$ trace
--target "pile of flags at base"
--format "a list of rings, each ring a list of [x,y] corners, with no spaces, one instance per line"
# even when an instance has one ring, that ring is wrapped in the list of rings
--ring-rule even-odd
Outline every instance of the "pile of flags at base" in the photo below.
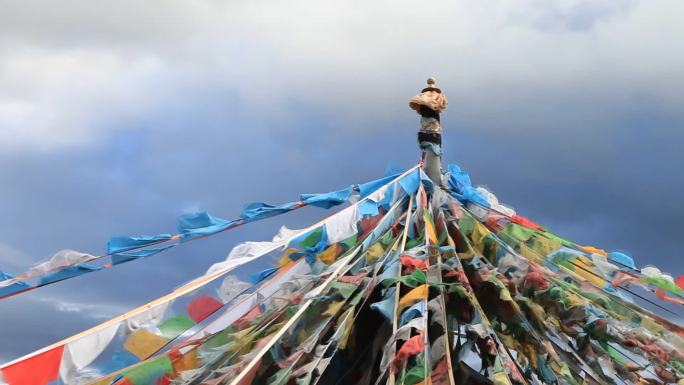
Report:
[[[249,242],[236,246],[225,260],[210,267],[206,274],[156,300],[80,334],[0,367],[0,385],[84,384],[103,385],[235,385],[436,384],[497,384],[684,384],[684,329],[678,314],[684,301],[684,277],[675,278],[650,265],[639,269],[629,255],[574,243],[519,215],[485,188],[472,186],[468,173],[450,164],[440,184],[433,183],[418,166],[403,173],[358,186],[360,199],[319,223],[300,231],[283,228],[270,242]],[[250,274],[264,259],[273,261],[272,267]]]

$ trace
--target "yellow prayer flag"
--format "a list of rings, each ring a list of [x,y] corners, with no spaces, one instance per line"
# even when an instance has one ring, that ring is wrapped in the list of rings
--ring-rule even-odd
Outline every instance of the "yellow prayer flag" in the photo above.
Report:
[[[338,347],[342,350],[346,349],[347,345],[354,323],[354,309],[350,308],[340,319],[345,321],[342,322],[344,329],[343,333],[338,342]],[[338,327],[340,327],[340,322],[338,322]]]
[[[494,385],[512,385],[510,380],[508,376],[505,372],[496,372],[498,373],[494,373],[492,377],[492,381]]]
[[[562,247],[562,244],[554,240],[541,235],[536,235],[527,242],[535,251],[535,252],[541,256],[545,256]]]
[[[483,252],[484,240],[491,232],[483,225],[475,220],[473,230],[470,237],[472,241],[473,248],[480,254],[484,253]]]
[[[430,244],[434,245],[438,244],[438,238],[437,236],[435,227],[434,222],[431,217],[427,211],[423,211],[423,218],[425,225],[425,227]]]
[[[398,310],[400,313],[403,309],[412,305],[419,301],[427,299],[429,287],[426,283],[422,285],[417,287],[413,289],[401,298],[398,305]]]
[[[603,256],[607,256],[607,254],[605,250],[601,249],[591,246],[579,246],[580,249],[590,254],[598,254]]]
[[[178,373],[179,372],[195,369],[199,367],[201,363],[197,353],[197,349],[192,349],[191,351],[185,354],[178,360],[173,362],[174,372]]]
[[[282,267],[292,262],[292,260],[290,257],[291,254],[298,251],[298,249],[294,248],[289,248],[285,250],[285,251],[279,262],[279,267]]]
[[[129,336],[124,345],[125,349],[137,357],[141,360],[147,359],[169,342],[166,338],[155,334],[145,329],[139,329]]]
[[[330,316],[332,317],[336,315],[341,309],[344,305],[346,301],[338,301],[330,304],[326,310],[323,314],[325,316]]]
[[[384,253],[384,249],[382,245],[378,242],[377,242],[370,247],[367,253],[367,263],[372,263],[379,259],[382,254]]]
[[[329,265],[333,264],[336,260],[337,256],[339,252],[339,244],[335,243],[336,244],[331,245],[318,255],[318,259],[323,263],[327,265]]]

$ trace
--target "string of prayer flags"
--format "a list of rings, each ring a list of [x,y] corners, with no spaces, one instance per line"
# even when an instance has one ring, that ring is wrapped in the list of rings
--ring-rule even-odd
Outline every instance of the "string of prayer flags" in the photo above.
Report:
[[[8,385],[118,384],[133,385],[361,384],[484,384],[507,385],[550,384],[684,384],[684,328],[677,307],[684,305],[684,277],[671,275],[653,266],[639,267],[628,253],[577,244],[516,213],[488,189],[473,185],[470,176],[457,165],[448,165],[439,188],[418,166],[396,175],[330,193],[301,195],[299,202],[275,207],[261,203],[249,206],[236,223],[205,214],[189,215],[183,218],[179,236],[120,237],[109,242],[118,259],[141,258],[157,249],[225,230],[231,226],[284,212],[303,204],[329,208],[347,201],[358,190],[360,199],[317,224],[301,230],[282,229],[271,241],[247,242],[235,246],[224,261],[213,264],[204,275],[158,299],[50,347],[0,367],[1,380]],[[64,279],[96,261],[83,253],[61,259],[79,261],[73,266],[56,262],[61,268],[36,274],[36,278]],[[1,274],[0,290],[10,291],[27,278]],[[269,259],[275,266],[263,266]]]
[[[71,250],[61,250],[47,261],[36,265],[23,274],[16,276],[0,271],[0,299],[18,294],[56,282],[143,258],[153,256],[183,243],[219,233],[253,221],[270,218],[308,205],[328,209],[350,201],[352,195],[357,188],[353,185],[344,189],[327,193],[315,194],[302,194],[299,201],[275,206],[260,202],[248,204],[238,219],[228,220],[214,216],[206,212],[187,213],[179,216],[177,226],[178,234],[168,234],[110,237],[106,243],[105,254],[98,256]],[[348,225],[331,223],[331,232],[335,241],[350,233]],[[368,187],[374,191],[394,181],[400,174],[385,177],[380,181],[369,182]],[[342,218],[345,224],[359,214],[358,208],[353,212],[347,213],[353,217]],[[363,206],[367,209],[370,202],[364,201]],[[370,213],[378,216],[377,209]]]

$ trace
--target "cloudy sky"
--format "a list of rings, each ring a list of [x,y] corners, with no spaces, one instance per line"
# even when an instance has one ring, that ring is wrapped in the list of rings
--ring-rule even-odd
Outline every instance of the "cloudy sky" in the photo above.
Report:
[[[498,0],[413,2],[405,1],[232,1],[196,0],[95,2],[91,1],[0,1],[0,270],[16,273],[64,248],[100,254],[109,235],[173,232],[178,213],[201,209],[232,219],[251,201],[279,203],[295,200],[300,193],[327,191],[381,176],[389,161],[408,167],[420,157],[414,142],[418,118],[407,106],[407,99],[422,88],[427,75],[435,75],[451,104],[443,116],[445,161],[464,165],[476,183],[488,186],[506,203],[558,233],[582,243],[630,252],[641,265],[652,263],[678,275],[684,272],[681,253],[684,182],[682,178],[684,131],[684,23],[684,3],[678,0]],[[267,240],[281,225],[304,226],[328,214],[320,209],[309,209],[257,223],[138,262],[60,283],[0,302],[0,363],[25,354],[157,297],[202,273],[241,240]]]

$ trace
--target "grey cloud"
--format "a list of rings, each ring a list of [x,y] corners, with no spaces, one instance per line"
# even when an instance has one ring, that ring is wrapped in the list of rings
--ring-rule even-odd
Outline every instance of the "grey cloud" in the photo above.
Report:
[[[285,116],[293,102],[328,111],[344,109],[348,131],[357,132],[369,115],[385,121],[404,111],[405,96],[415,92],[416,86],[396,79],[423,79],[426,72],[439,75],[440,84],[464,111],[464,122],[496,123],[485,118],[504,113],[531,115],[537,112],[524,108],[538,102],[541,108],[563,112],[568,103],[604,111],[606,107],[618,110],[639,95],[660,102],[665,112],[680,116],[683,55],[666,42],[683,32],[676,19],[679,2],[614,1],[598,4],[577,0],[558,5],[530,0],[514,6],[492,1],[481,3],[438,3],[421,15],[410,4],[298,2],[273,1],[256,4],[233,4],[172,2],[157,6],[122,3],[111,4],[102,9],[73,2],[55,5],[54,16],[35,26],[28,22],[35,16],[29,7],[5,6],[7,40],[0,62],[9,63],[3,85],[19,82],[20,91],[7,91],[4,118],[19,139],[23,138],[23,148],[81,144],[107,137],[106,132],[176,107],[179,103],[213,94],[219,97],[231,92],[249,114],[269,110],[270,122]],[[537,27],[541,19],[555,25],[587,23],[580,33],[551,33]],[[526,128],[531,131],[554,122],[541,119]],[[508,128],[489,124],[487,129],[506,133]],[[116,123],[102,127],[103,118]],[[55,127],[61,127],[63,135],[54,135]],[[48,95],[37,102],[35,94]],[[72,43],[68,47],[52,39]],[[28,71],[15,70],[31,64]],[[81,39],[82,31],[93,31]],[[396,102],[384,103],[396,95]]]

